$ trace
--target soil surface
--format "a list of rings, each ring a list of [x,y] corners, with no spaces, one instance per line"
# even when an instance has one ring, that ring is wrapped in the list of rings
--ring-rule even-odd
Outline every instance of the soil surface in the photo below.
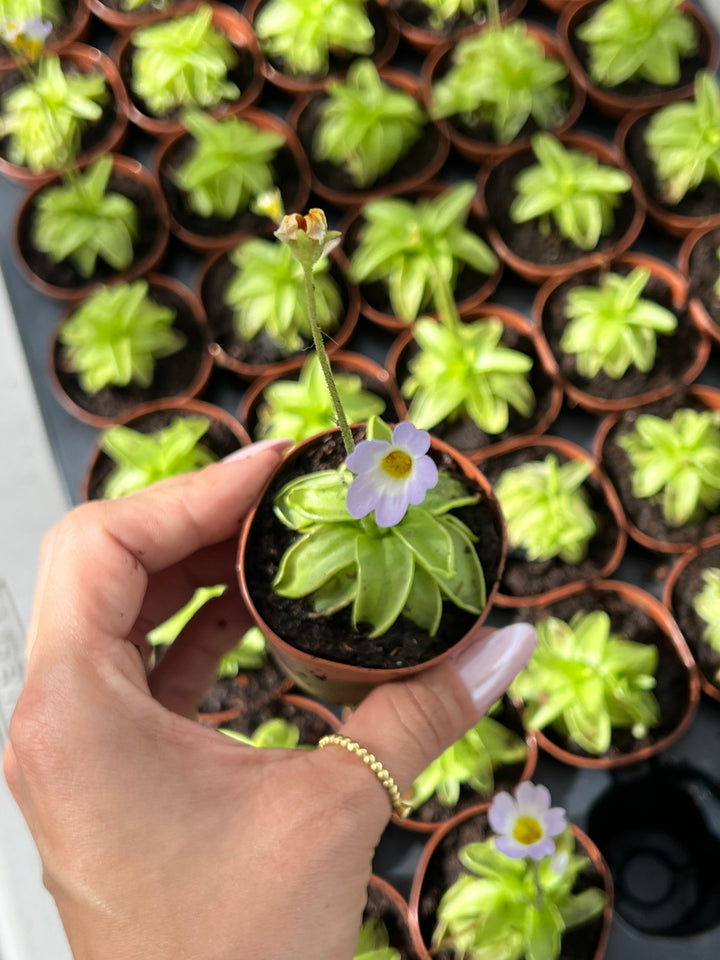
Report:
[[[720,274],[720,260],[717,253],[720,248],[720,227],[716,227],[700,237],[693,247],[690,255],[688,272],[690,284],[689,297],[696,297],[700,299],[717,329],[718,336],[720,336],[720,298],[716,293],[714,288]]]
[[[720,546],[703,551],[687,564],[676,582],[671,601],[673,611],[679,626],[700,670],[712,685],[720,690],[720,653],[708,644],[702,637],[708,624],[695,612],[693,605],[694,598],[703,588],[703,572],[710,568],[720,568]]]
[[[216,713],[238,708],[242,714],[253,714],[284,693],[288,692],[293,683],[279,667],[269,652],[266,661],[261,669],[241,671],[236,677],[218,679],[206,695],[199,709],[200,714]]]

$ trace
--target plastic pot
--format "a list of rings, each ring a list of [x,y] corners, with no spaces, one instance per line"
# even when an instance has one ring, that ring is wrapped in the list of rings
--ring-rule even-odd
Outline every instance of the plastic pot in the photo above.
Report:
[[[457,15],[441,30],[434,29],[428,22],[428,10],[424,4],[417,4],[404,0],[378,0],[379,4],[397,16],[399,30],[401,35],[415,50],[425,53],[446,42],[453,43],[487,23],[486,11],[482,7],[473,17],[461,13]],[[526,6],[527,0],[500,0],[500,17],[502,24],[518,18]]]
[[[720,346],[720,301],[713,288],[720,274],[720,262],[717,257],[717,251],[720,247],[720,230],[717,226],[693,231],[685,237],[678,254],[678,267],[689,282],[689,301],[688,308],[697,324],[706,331],[712,342]]]

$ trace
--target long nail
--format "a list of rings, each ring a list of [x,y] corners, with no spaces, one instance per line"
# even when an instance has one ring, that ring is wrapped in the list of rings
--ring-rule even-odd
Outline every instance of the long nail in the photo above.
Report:
[[[532,655],[536,640],[536,629],[529,623],[516,623],[499,630],[473,644],[459,653],[455,660],[457,672],[475,704],[482,713],[486,712],[495,701],[501,697]]]
[[[273,438],[250,444],[235,451],[223,458],[222,463],[238,461],[247,459],[265,450],[275,450],[280,453],[284,453],[293,443],[292,439],[282,438]]]

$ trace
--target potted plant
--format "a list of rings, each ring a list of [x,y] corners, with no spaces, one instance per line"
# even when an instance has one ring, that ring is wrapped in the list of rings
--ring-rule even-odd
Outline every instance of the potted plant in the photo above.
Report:
[[[517,699],[526,729],[534,731],[540,747],[569,765],[598,768],[614,768],[635,763],[661,752],[681,736],[691,723],[699,702],[699,679],[694,661],[677,626],[667,610],[656,598],[630,583],[599,581],[581,590],[528,611],[538,630],[538,643],[532,658],[511,685],[511,695]]]
[[[184,132],[180,116],[189,109],[197,108],[218,114],[251,106],[260,94],[263,82],[257,41],[247,20],[232,8],[220,3],[201,3],[179,16],[171,9],[155,22],[118,34],[111,48],[111,56],[117,65],[130,97],[129,117],[131,121],[152,135],[166,136]]]
[[[604,467],[618,492],[626,517],[627,530],[634,540],[651,550],[664,553],[679,553],[692,547],[701,545],[720,530],[720,393],[710,388],[694,386],[681,393],[637,410],[631,410],[603,419],[595,438],[595,457]]]
[[[500,279],[501,268],[498,259],[480,235],[481,229],[471,211],[476,187],[470,182],[464,181],[452,186],[438,185],[421,192],[416,199],[408,197],[383,198],[370,201],[357,212],[348,216],[343,227],[349,256],[351,276],[360,285],[363,298],[363,312],[375,323],[392,332],[402,330],[432,303],[434,278],[438,274],[450,283],[459,310],[471,309],[487,297]]]
[[[144,402],[165,397],[194,397],[204,388],[212,368],[212,360],[207,350],[206,320],[200,304],[191,291],[175,279],[151,273],[147,278],[102,288],[68,311],[58,325],[51,347],[51,381],[63,406],[74,416],[94,426],[106,427]]]
[[[79,0],[4,0],[2,18],[9,25],[16,25],[36,17],[50,25],[45,44],[47,50],[58,51],[73,43],[84,40],[88,30],[90,13],[87,5]],[[14,44],[0,37],[0,71],[15,66]]]
[[[176,15],[180,14],[192,9],[196,4],[197,0],[85,0],[85,4],[89,11],[99,20],[114,30],[118,32],[149,24],[161,19],[166,11],[171,10]]]
[[[354,960],[409,960],[413,957],[413,949],[409,923],[409,909],[407,903],[394,886],[378,875],[372,874],[368,883],[367,898],[355,953]]]
[[[262,219],[254,210],[257,199],[277,188],[281,193],[281,204],[294,207],[305,203],[310,189],[310,172],[306,156],[290,126],[269,112],[250,109],[241,114],[215,118],[203,111],[193,110],[183,115],[182,123],[185,131],[162,142],[156,150],[153,165],[168,205],[172,232],[190,247],[201,252],[225,248],[239,241],[242,234],[258,230]]]
[[[566,134],[559,138],[547,133],[533,135],[530,149],[519,147],[479,174],[479,188],[484,210],[489,217],[488,236],[497,254],[518,274],[531,282],[540,283],[548,278],[605,262],[627,249],[639,234],[644,218],[644,200],[636,177],[607,144],[596,137],[580,133]]]
[[[371,198],[418,188],[438,173],[448,155],[449,143],[429,121],[424,105],[419,81],[406,71],[384,68],[379,71],[370,59],[360,58],[351,64],[345,78],[327,81],[323,90],[310,93],[296,100],[288,116],[312,164],[314,192],[338,208],[365,202]]]
[[[583,449],[559,437],[519,437],[509,442],[500,454],[480,454],[479,463],[498,497],[507,524],[508,556],[497,600],[499,605],[522,607],[542,604],[547,598],[609,574],[615,570],[623,557],[626,540],[622,510],[617,496],[607,478]]]
[[[688,299],[688,308],[697,324],[706,332],[715,344],[720,344],[720,258],[717,253],[720,249],[720,227],[699,228],[686,236],[681,246],[678,256],[678,268],[689,282]]]
[[[636,169],[645,191],[649,217],[665,232],[673,236],[684,237],[693,230],[713,226],[720,222],[720,152],[716,142],[720,132],[720,89],[714,76],[705,70],[695,76],[694,98],[670,104],[656,111],[627,115],[616,130],[616,142]]]
[[[453,960],[486,956],[511,956],[524,960],[541,957],[551,960],[602,960],[612,919],[613,891],[609,869],[593,842],[574,825],[568,825],[564,809],[550,806],[550,794],[545,786],[522,782],[513,793],[499,793],[491,805],[476,807],[457,815],[433,835],[423,851],[415,873],[410,898],[411,931],[420,960]]]
[[[716,536],[706,547],[693,549],[677,559],[665,584],[663,592],[663,602],[673,615],[698,667],[703,691],[716,700],[720,699],[720,539]]]
[[[554,372],[571,402],[592,413],[601,414],[643,405],[674,393],[680,384],[693,382],[707,363],[710,342],[693,319],[687,307],[688,284],[677,271],[657,258],[627,252],[606,265],[569,276],[548,280],[537,294],[533,306],[535,322],[542,332],[542,347],[547,364]]]
[[[558,31],[567,49],[568,63],[577,81],[586,89],[589,100],[603,113],[618,120],[633,109],[653,109],[690,94],[695,73],[702,68],[715,70],[718,63],[718,48],[715,32],[697,5],[677,0],[586,0],[578,4],[568,4],[562,12],[558,26]]]
[[[262,748],[313,749],[323,736],[337,732],[341,722],[327,707],[307,697],[285,693],[239,708],[235,717],[228,717],[218,729],[223,733],[247,745]]]
[[[495,7],[499,7],[498,14],[502,22],[515,20],[522,12],[528,0],[500,0],[499,4],[494,0],[421,0],[417,4],[407,0],[379,0],[382,6],[396,14],[401,35],[415,50],[426,53],[445,43],[454,43],[487,23]]]

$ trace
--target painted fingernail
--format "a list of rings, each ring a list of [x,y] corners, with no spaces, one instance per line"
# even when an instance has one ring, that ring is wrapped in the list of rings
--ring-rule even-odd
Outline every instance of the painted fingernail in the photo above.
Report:
[[[282,438],[273,438],[250,444],[233,452],[222,459],[223,463],[238,461],[247,459],[265,450],[273,449],[280,453],[285,452],[293,443],[292,439]]]
[[[536,629],[529,623],[515,623],[495,632],[461,651],[456,658],[456,668],[474,703],[483,714],[505,692],[515,677],[526,664],[533,652],[536,640]]]

